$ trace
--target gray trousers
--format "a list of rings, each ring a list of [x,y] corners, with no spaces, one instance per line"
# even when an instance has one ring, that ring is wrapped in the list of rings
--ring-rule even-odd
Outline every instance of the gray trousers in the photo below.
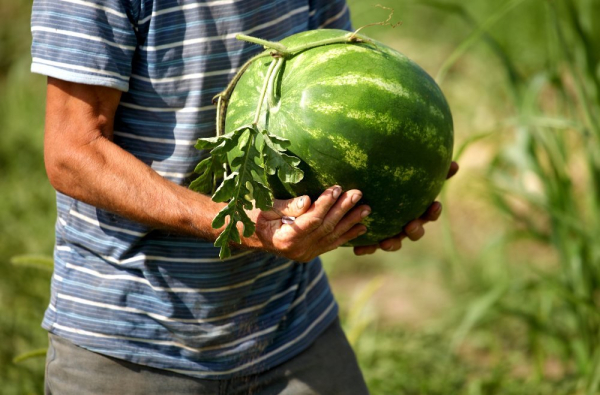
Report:
[[[368,391],[354,354],[341,328],[337,319],[307,350],[281,365],[260,374],[225,380],[198,379],[171,372],[140,365],[95,353],[79,347],[64,339],[53,334],[49,335],[50,345],[47,353],[45,395],[149,395],[153,394],[238,395],[368,395]]]

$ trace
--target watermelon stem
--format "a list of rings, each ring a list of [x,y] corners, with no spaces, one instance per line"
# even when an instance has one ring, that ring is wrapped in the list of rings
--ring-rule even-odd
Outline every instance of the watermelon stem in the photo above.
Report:
[[[274,108],[276,105],[276,87],[275,89],[276,84],[275,82],[278,75],[285,61],[285,58],[279,57],[275,58],[276,63],[274,69],[271,74],[268,80],[267,92],[268,94],[268,102],[269,108]]]
[[[236,39],[256,44],[261,45],[266,49],[273,49],[279,52],[283,53],[287,53],[287,47],[277,42],[274,42],[242,34],[236,35]]]
[[[217,104],[216,134],[218,136],[222,135],[225,128],[225,119],[229,100],[237,83],[249,66],[256,60],[263,57],[270,56],[272,55],[268,52],[263,52],[253,57],[241,66],[239,70],[227,86],[225,90],[214,96],[212,100],[213,104]]]
[[[301,45],[288,49],[286,53],[283,54],[286,56],[295,55],[306,50],[321,46],[334,44],[345,43],[353,43],[370,42],[370,40],[364,38],[360,38],[356,36],[356,32],[346,34],[342,37],[331,38],[318,41],[311,43]]]
[[[271,63],[268,69],[258,102],[256,110],[254,119],[252,123],[253,127],[257,127],[263,103],[270,84],[268,83],[271,81],[271,77],[279,62],[283,60],[282,58],[275,58]]]
[[[305,44],[290,48],[288,48],[282,44],[277,42],[273,42],[242,34],[236,35],[236,39],[245,41],[261,45],[267,50],[271,49],[277,52],[270,55],[277,55],[285,57],[293,56],[306,50],[321,46],[333,44],[361,42],[369,42],[369,40],[355,36],[362,27],[357,30],[344,36],[321,40]]]

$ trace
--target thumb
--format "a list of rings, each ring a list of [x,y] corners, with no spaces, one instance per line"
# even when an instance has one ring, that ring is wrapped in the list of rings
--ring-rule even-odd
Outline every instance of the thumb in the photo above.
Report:
[[[307,195],[285,200],[274,199],[273,209],[268,213],[268,219],[278,219],[284,216],[291,217],[297,217],[303,214],[310,208],[311,202],[310,198]]]

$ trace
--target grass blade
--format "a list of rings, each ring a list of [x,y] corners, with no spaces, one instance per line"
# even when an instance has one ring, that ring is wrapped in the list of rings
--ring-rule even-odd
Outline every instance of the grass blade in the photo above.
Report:
[[[450,55],[442,65],[435,78],[438,84],[442,84],[448,71],[464,53],[484,35],[489,28],[490,28],[509,12],[526,0],[511,0],[506,3],[483,23],[478,27],[460,44],[457,47]]]
[[[19,363],[29,359],[36,358],[44,357],[46,356],[47,348],[39,348],[19,355],[17,356],[13,359],[13,363]]]
[[[51,273],[54,268],[54,263],[53,258],[47,256],[33,255],[19,255],[11,258],[10,263],[15,266],[28,267],[34,268],[50,272]]]

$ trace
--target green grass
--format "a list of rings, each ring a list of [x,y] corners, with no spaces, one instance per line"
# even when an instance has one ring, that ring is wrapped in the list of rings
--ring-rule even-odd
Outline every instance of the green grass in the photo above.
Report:
[[[488,188],[497,209],[515,222],[510,234],[513,239],[532,239],[555,250],[559,266],[549,271],[530,266],[531,276],[512,280],[510,284],[497,283],[480,300],[482,306],[473,321],[492,311],[519,318],[527,325],[530,349],[535,357],[536,375],[543,378],[543,366],[551,358],[559,358],[578,377],[577,388],[584,393],[593,394],[600,392],[600,320],[598,295],[600,291],[600,248],[597,242],[600,231],[600,122],[600,80],[598,51],[600,40],[592,34],[592,26],[585,27],[585,18],[592,3],[566,0],[549,3],[540,18],[544,23],[549,40],[545,43],[548,55],[546,68],[528,77],[516,74],[516,64],[501,49],[495,52],[503,57],[514,110],[511,127],[505,130],[511,134],[498,151],[488,169]]]
[[[43,362],[40,358],[13,363],[15,357],[33,349],[47,346],[47,336],[40,326],[43,313],[49,298],[49,274],[34,268],[15,267],[9,262],[12,256],[25,253],[51,255],[54,237],[53,226],[56,211],[53,191],[46,178],[43,166],[43,130],[45,78],[30,75],[28,50],[29,44],[28,23],[29,3],[24,1],[0,4],[3,22],[0,26],[0,139],[0,309],[3,313],[0,317],[0,336],[3,340],[0,346],[0,374],[1,392],[8,395],[39,394],[43,391]]]
[[[396,329],[365,333],[364,338],[364,346],[359,347],[357,353],[370,390],[374,394],[433,395],[473,395],[477,394],[496,395],[526,395],[541,394],[565,395],[574,393],[575,383],[571,378],[538,382],[522,376],[518,371],[529,363],[519,353],[505,354],[498,354],[495,350],[497,339],[474,339],[477,347],[457,353],[448,352],[448,337],[445,333],[435,332],[415,333]]]

